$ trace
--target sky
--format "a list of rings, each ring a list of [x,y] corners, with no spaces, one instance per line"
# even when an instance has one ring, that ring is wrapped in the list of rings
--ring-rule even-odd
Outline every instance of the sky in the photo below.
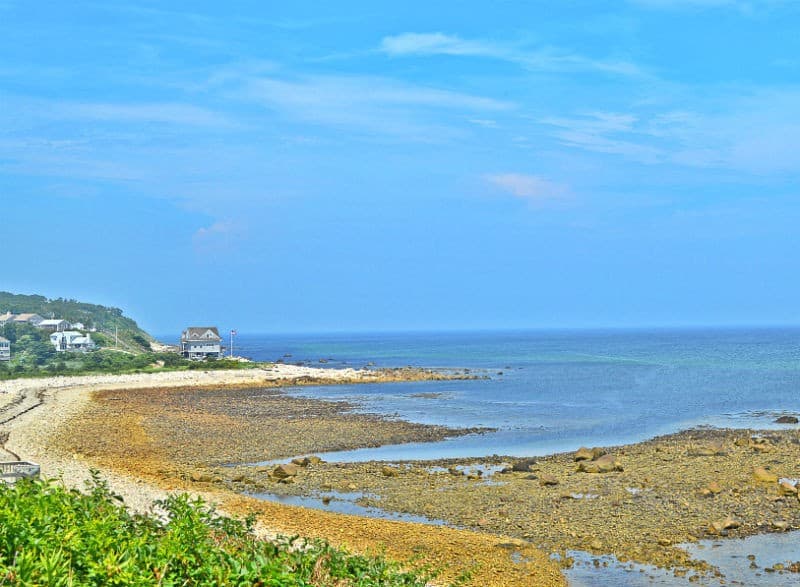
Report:
[[[3,257],[0,289],[120,306],[151,333],[171,333],[191,324],[213,324],[246,332],[305,332],[800,324],[800,2],[773,0],[597,0],[465,2],[210,2],[39,2],[0,0],[0,213]]]

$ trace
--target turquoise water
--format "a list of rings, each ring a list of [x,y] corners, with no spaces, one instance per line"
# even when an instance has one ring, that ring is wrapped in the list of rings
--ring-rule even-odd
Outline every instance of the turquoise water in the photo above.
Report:
[[[497,428],[497,432],[447,440],[439,443],[403,445],[328,455],[329,460],[414,459],[491,455],[535,455],[574,449],[581,445],[609,445],[632,442],[694,426],[771,427],[778,414],[800,414],[800,329],[770,329],[557,331],[296,336],[242,335],[237,338],[237,352],[258,360],[277,360],[323,367],[406,366],[471,369],[476,374],[488,376],[488,380],[407,383],[296,388],[290,393],[311,397],[354,402],[360,411],[377,413],[423,423]]]

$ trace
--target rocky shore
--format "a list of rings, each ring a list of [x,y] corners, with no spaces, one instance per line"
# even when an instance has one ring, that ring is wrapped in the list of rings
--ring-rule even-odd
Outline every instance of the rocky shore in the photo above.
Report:
[[[275,369],[222,372],[190,372],[12,381],[0,383],[0,439],[10,457],[38,461],[44,476],[59,476],[70,486],[81,487],[91,468],[98,468],[129,507],[143,511],[170,492],[189,491],[219,504],[223,511],[236,514],[256,513],[259,531],[268,537],[280,533],[323,538],[362,552],[381,552],[396,559],[440,569],[442,584],[468,574],[472,585],[564,585],[557,566],[527,541],[488,533],[348,516],[264,502],[232,492],[214,471],[231,458],[237,462],[295,454],[305,448],[362,446],[366,437],[376,444],[432,439],[473,431],[422,426],[349,413],[347,405],[294,399],[273,388],[288,385],[378,382],[474,377],[464,373],[443,373],[408,369],[373,371],[335,370],[279,365]]]
[[[7,447],[43,462],[47,473],[97,466],[148,491],[189,490],[215,496],[229,511],[259,513],[272,531],[327,537],[357,549],[384,548],[392,556],[411,559],[424,551],[427,562],[474,570],[476,585],[559,585],[563,581],[543,553],[560,554],[564,565],[569,563],[568,550],[579,550],[672,569],[676,574],[716,572],[677,545],[710,538],[743,536],[800,529],[800,505],[797,482],[800,477],[800,432],[796,422],[787,420],[780,431],[695,429],[627,446],[595,448],[531,459],[501,457],[417,462],[325,463],[312,455],[319,452],[442,438],[452,435],[482,432],[420,425],[352,412],[347,404],[291,397],[276,388],[282,380],[262,376],[251,383],[236,380],[187,382],[177,377],[166,387],[143,384],[131,392],[123,382],[104,382],[42,393],[42,405],[12,421]],[[464,530],[360,518],[280,505],[247,497],[252,492],[335,500],[348,493],[361,505],[443,521]],[[314,381],[316,374],[285,372],[283,382]],[[284,466],[245,464],[306,455]]]

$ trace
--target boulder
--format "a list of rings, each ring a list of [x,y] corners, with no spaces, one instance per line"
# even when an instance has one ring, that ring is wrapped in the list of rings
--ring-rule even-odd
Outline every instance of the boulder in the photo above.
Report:
[[[539,476],[539,481],[542,486],[554,486],[559,484],[558,479],[552,475],[542,473]]]
[[[790,528],[790,524],[788,522],[781,520],[775,520],[777,521],[772,521],[772,526],[775,530],[782,531],[786,531]]]
[[[781,480],[778,486],[778,490],[781,495],[785,495],[798,496],[798,491],[797,486],[786,480]]]
[[[615,471],[622,471],[623,469],[622,465],[614,455],[606,454],[593,461],[582,461],[579,465],[579,471],[589,473],[607,473]]]
[[[720,493],[721,493],[722,489],[718,482],[713,481],[700,490],[700,494],[705,497],[712,497]]]
[[[726,519],[711,522],[708,529],[710,533],[718,535],[728,530],[733,529],[740,527],[741,523],[734,518],[729,516],[725,518]]]
[[[796,424],[800,423],[800,420],[795,416],[788,415],[784,415],[777,418],[774,422],[781,424]]]
[[[285,479],[296,476],[299,471],[299,467],[295,464],[290,463],[288,464],[282,464],[275,467],[271,473],[272,477],[279,480]]]
[[[384,466],[381,468],[381,472],[384,476],[389,477],[397,477],[398,473],[398,471],[396,468],[388,466]]]
[[[776,483],[778,480],[778,476],[768,471],[762,467],[756,467],[753,472],[753,476],[756,482],[761,483]]]
[[[579,462],[577,461],[592,460],[594,457],[592,450],[586,447],[580,447],[575,453],[574,457],[574,461]]]
[[[529,459],[523,459],[515,462],[512,466],[512,471],[517,472],[531,472],[532,466],[536,464],[536,460],[531,458]]]

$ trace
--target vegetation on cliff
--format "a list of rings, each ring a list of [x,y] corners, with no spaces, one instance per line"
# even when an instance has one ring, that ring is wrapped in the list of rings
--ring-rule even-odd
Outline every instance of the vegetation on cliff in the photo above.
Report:
[[[134,320],[124,315],[122,309],[61,298],[49,299],[40,295],[26,295],[0,291],[0,314],[10,312],[15,314],[34,313],[46,318],[53,317],[63,319],[71,323],[81,323],[88,329],[96,329],[100,336],[92,335],[101,346],[106,342],[115,343],[115,335],[120,348],[134,352],[148,351],[153,337],[139,327]]]

